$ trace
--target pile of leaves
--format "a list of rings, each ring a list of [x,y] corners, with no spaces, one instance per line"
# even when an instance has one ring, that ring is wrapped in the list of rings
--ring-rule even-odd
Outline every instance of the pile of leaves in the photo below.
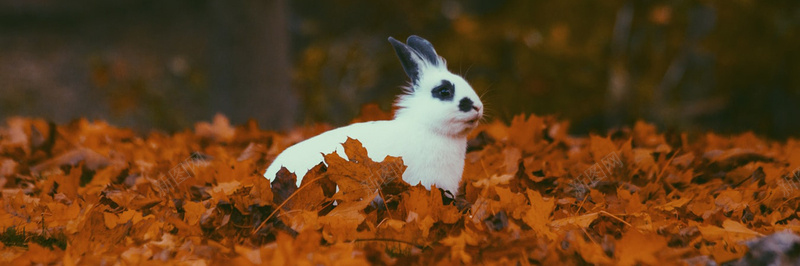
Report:
[[[777,232],[800,233],[797,168],[800,164],[800,141],[790,140],[780,143],[761,139],[750,133],[727,137],[712,134],[659,133],[654,126],[642,122],[603,136],[575,137],[568,135],[568,123],[553,118],[519,115],[509,125],[498,121],[482,125],[469,138],[464,175],[459,191],[450,193],[403,182],[403,158],[388,157],[381,162],[372,162],[356,139],[344,143],[348,160],[336,154],[325,155],[326,162],[311,170],[298,189],[293,174],[282,170],[272,185],[261,175],[269,164],[284,148],[330,128],[326,126],[299,128],[286,134],[260,130],[254,122],[234,127],[221,115],[209,123],[198,123],[194,129],[172,134],[154,132],[145,136],[98,121],[78,120],[62,126],[39,119],[9,118],[0,131],[0,230],[0,263],[43,264],[173,263],[204,264],[227,261],[245,264],[458,264],[462,263],[557,264],[656,264],[662,262],[697,264],[732,262],[747,256],[748,243]],[[385,119],[388,115],[372,110],[362,120]]]

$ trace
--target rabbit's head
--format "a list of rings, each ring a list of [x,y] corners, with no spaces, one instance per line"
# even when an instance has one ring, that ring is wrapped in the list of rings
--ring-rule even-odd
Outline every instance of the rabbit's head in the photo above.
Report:
[[[413,35],[407,39],[407,45],[391,37],[389,39],[397,54],[405,71],[411,80],[411,85],[405,88],[405,93],[399,97],[396,103],[397,109],[395,119],[408,119],[422,124],[439,134],[450,136],[464,136],[477,126],[483,114],[483,105],[478,96],[473,89],[463,78],[448,71],[445,60],[438,55],[430,42],[420,37]]]

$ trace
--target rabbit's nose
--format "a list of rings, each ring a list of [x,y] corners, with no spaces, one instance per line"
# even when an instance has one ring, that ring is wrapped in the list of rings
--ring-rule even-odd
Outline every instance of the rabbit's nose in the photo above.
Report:
[[[480,112],[481,107],[479,106],[474,106],[473,104],[472,109],[479,112]]]
[[[475,109],[475,106],[473,101],[466,97],[463,97],[459,102],[458,107],[461,112],[467,112],[473,109]]]

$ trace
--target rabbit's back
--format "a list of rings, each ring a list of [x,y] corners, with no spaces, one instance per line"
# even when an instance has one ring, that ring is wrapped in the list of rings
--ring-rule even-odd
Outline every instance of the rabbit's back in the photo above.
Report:
[[[272,163],[264,174],[271,182],[275,177],[276,173],[283,167],[297,175],[297,185],[299,186],[303,178],[308,171],[319,163],[324,161],[323,154],[328,154],[335,151],[343,158],[348,159],[343,149],[342,143],[346,141],[348,137],[361,141],[363,146],[368,148],[368,156],[375,161],[381,161],[387,154],[382,147],[380,139],[380,135],[384,135],[388,132],[391,132],[389,121],[374,121],[368,122],[358,123],[328,131],[298,143],[284,150]],[[382,155],[378,160],[377,155]]]
[[[266,171],[265,175],[271,182],[282,166],[297,175],[297,186],[301,184],[302,179],[309,170],[324,160],[322,154],[327,154],[335,151],[341,157],[347,159],[342,145],[348,137],[359,140],[366,149],[369,157],[374,161],[379,162],[384,160],[386,156],[400,156],[407,167],[402,178],[413,186],[420,182],[427,188],[436,183],[437,187],[456,192],[463,171],[466,140],[453,138],[436,134],[414,123],[404,123],[400,121],[378,121],[359,123],[326,132],[289,147],[278,156]]]

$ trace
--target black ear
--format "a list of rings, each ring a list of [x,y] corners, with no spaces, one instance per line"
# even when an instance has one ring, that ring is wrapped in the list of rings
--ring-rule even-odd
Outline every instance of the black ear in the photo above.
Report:
[[[411,35],[407,40],[407,44],[421,54],[428,63],[435,66],[438,66],[440,61],[438,55],[434,49],[433,45],[427,40],[415,35]]]
[[[416,84],[418,82],[419,78],[420,65],[422,64],[422,58],[413,50],[409,46],[398,41],[392,37],[387,38],[394,48],[399,59],[407,75],[411,78],[412,82]]]

